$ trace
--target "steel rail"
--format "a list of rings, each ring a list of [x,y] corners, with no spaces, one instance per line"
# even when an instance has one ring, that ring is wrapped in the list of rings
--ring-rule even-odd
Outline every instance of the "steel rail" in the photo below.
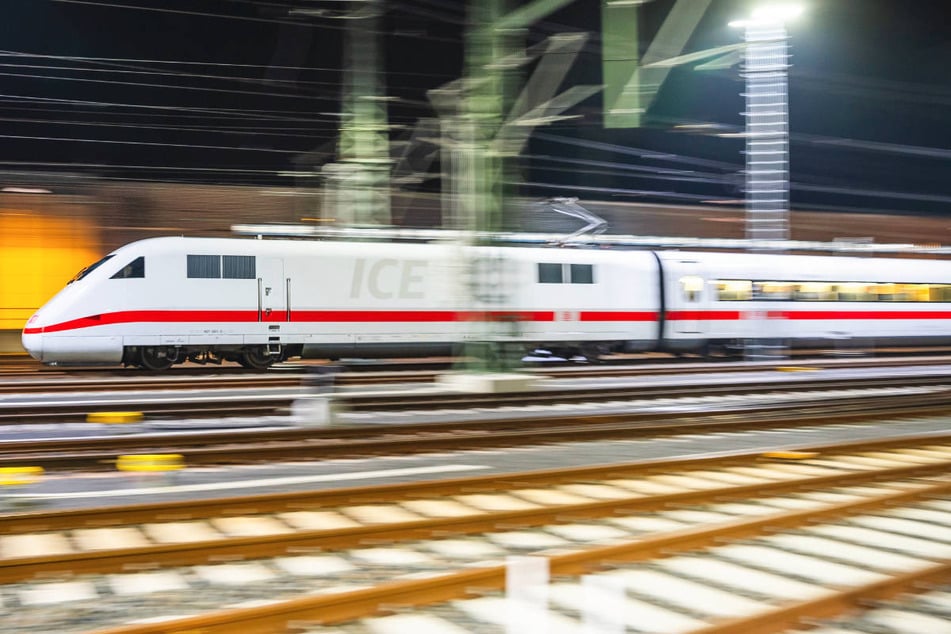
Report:
[[[895,378],[815,380],[793,378],[785,381],[753,381],[741,384],[723,385],[576,386],[537,390],[527,393],[493,394],[474,394],[432,391],[403,393],[371,394],[335,393],[333,398],[338,405],[350,411],[456,408],[537,404],[582,403],[600,400],[694,397],[700,395],[751,395],[776,392],[801,392],[843,389],[870,389],[895,387]],[[90,397],[73,402],[42,401],[25,404],[0,401],[0,424],[22,424],[30,422],[63,422],[84,420],[89,410],[104,409],[138,411],[150,416],[212,416],[267,414],[287,411],[294,401],[314,394],[303,387],[295,391],[277,389],[272,393],[251,389],[225,394],[191,394],[187,396],[157,392],[124,399],[112,398],[107,400]],[[951,386],[951,377],[937,370],[934,375],[919,375],[914,377],[915,386]]]
[[[0,583],[12,583],[44,575],[99,573],[115,573],[135,566],[172,567],[201,564],[228,558],[259,558],[279,556],[291,552],[351,548],[367,543],[379,543],[487,532],[503,526],[510,528],[554,524],[626,513],[644,512],[672,505],[764,496],[805,489],[809,490],[881,481],[891,481],[944,474],[951,468],[951,460],[923,464],[791,479],[774,482],[727,486],[654,496],[633,495],[629,498],[542,507],[516,511],[492,512],[459,517],[429,519],[328,530],[304,530],[286,534],[218,539],[191,543],[154,545],[102,551],[90,551],[0,560]],[[940,484],[947,490],[951,482]]]
[[[585,402],[594,399],[629,399],[672,398],[703,395],[751,395],[778,391],[789,392],[846,389],[866,389],[895,387],[896,380],[892,377],[882,378],[832,379],[800,378],[801,374],[782,381],[757,380],[734,384],[605,386],[561,387],[550,389],[536,389],[530,392],[494,394],[477,394],[446,392],[428,393],[424,395],[398,392],[356,395],[352,399],[344,394],[342,401],[352,411],[430,407],[466,407],[512,405]],[[931,375],[924,374],[913,377],[916,386],[949,385],[951,380],[946,371],[937,370]]]
[[[403,454],[572,441],[742,430],[795,425],[825,425],[881,418],[887,415],[915,416],[941,414],[951,411],[951,389],[932,394],[853,399],[824,399],[815,403],[800,403],[791,417],[788,404],[768,404],[732,409],[685,413],[671,412],[548,415],[517,418],[323,428],[303,427],[275,430],[230,430],[204,433],[113,435],[104,437],[9,442],[0,449],[0,467],[28,463],[37,464],[49,470],[79,469],[100,470],[113,468],[117,455],[132,451],[169,452],[180,453],[190,465],[388,454],[398,452]]]
[[[155,623],[127,625],[96,630],[89,634],[167,634],[189,632],[208,634],[240,631],[244,634],[285,631],[291,622],[298,624],[329,625],[381,613],[387,613],[403,606],[416,606],[475,595],[504,587],[506,575],[505,565],[432,576],[426,579],[392,582],[361,590],[293,599],[263,606],[227,610]],[[951,483],[943,482],[921,489],[890,494],[803,511],[792,511],[680,530],[623,544],[596,547],[548,557],[551,575],[576,575],[589,573],[615,563],[641,561],[674,555],[711,546],[726,540],[736,540],[828,519],[944,494],[951,490]],[[799,618],[810,616],[829,616],[867,597],[885,596],[923,580],[945,581],[951,574],[951,564],[943,562],[912,573],[905,573],[889,580],[849,589],[833,596],[784,607],[768,614],[783,614],[784,624],[796,624]],[[779,629],[740,630],[738,621],[702,630],[703,634],[731,634],[735,632],[775,632]],[[755,625],[770,628],[767,618]]]
[[[267,373],[252,373],[242,368],[227,368],[221,373],[182,371],[163,374],[141,374],[113,370],[108,377],[64,375],[65,376],[34,378],[39,372],[27,373],[22,379],[0,384],[0,393],[67,392],[104,390],[123,391],[146,389],[180,390],[213,387],[275,387],[299,385],[301,380],[312,378],[315,371],[328,366],[315,364],[274,368]],[[521,369],[526,373],[551,378],[610,378],[678,374],[736,373],[794,368],[814,370],[846,367],[853,368],[922,367],[951,364],[951,357],[900,359],[850,359],[846,365],[842,361],[812,360],[805,366],[797,366],[792,362],[738,362],[722,363],[710,362],[637,365],[579,366],[528,366]],[[431,383],[444,372],[430,370],[370,371],[341,367],[334,374],[334,381],[342,386],[402,383]]]
[[[581,364],[570,362],[525,362],[523,370],[552,377],[567,376],[601,377],[692,372],[739,372],[802,364],[817,368],[850,367],[895,367],[951,363],[948,348],[933,349],[901,349],[893,352],[877,351],[878,356],[837,358],[815,354],[801,354],[780,362],[748,362],[736,359],[710,359],[689,357],[624,355],[606,358],[595,364]],[[137,369],[96,366],[43,366],[28,357],[0,356],[0,376],[40,386],[54,377],[63,384],[100,382],[105,385],[113,384],[164,381],[201,381],[208,378],[219,378],[238,381],[278,380],[282,377],[305,376],[326,362],[292,361],[273,366],[263,373],[234,365],[209,366],[189,364],[162,374]],[[334,364],[343,371],[336,376],[344,384],[380,384],[411,381],[429,382],[452,367],[453,360],[420,359]]]
[[[291,510],[313,510],[348,504],[364,504],[424,497],[442,497],[463,492],[470,493],[559,484],[564,482],[602,480],[651,474],[680,469],[705,469],[762,462],[761,451],[737,450],[704,457],[646,459],[631,463],[540,470],[424,481],[298,492],[272,493],[235,497],[191,500],[172,503],[153,503],[51,511],[35,511],[0,515],[0,534],[7,534],[135,524],[164,521],[173,516],[177,521],[252,513],[274,513]],[[924,444],[939,444],[951,440],[951,432],[940,432],[887,438],[796,446],[789,450],[811,453],[870,451]]]
[[[691,634],[772,634],[803,625],[802,621],[835,617],[844,613],[865,607],[871,602],[885,600],[906,592],[921,592],[924,584],[942,585],[951,581],[951,562],[942,562],[928,568],[897,575],[888,579],[841,591],[809,601],[786,606],[747,618],[735,619],[691,632]]]

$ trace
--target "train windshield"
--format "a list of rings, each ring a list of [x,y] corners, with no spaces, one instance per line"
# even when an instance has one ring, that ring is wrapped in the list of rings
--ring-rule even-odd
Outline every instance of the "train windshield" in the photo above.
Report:
[[[104,263],[113,257],[113,255],[107,255],[98,261],[80,270],[67,284],[69,284],[81,280]]]

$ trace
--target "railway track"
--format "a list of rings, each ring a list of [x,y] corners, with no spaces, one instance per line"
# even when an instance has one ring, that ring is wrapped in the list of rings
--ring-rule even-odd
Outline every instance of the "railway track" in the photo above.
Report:
[[[637,404],[596,404],[588,411],[561,411],[528,408],[516,416],[511,410],[498,417],[446,415],[444,421],[401,422],[323,427],[291,427],[276,429],[233,429],[152,433],[118,434],[80,438],[25,440],[0,444],[0,466],[38,465],[47,470],[114,470],[118,455],[141,453],[179,453],[188,465],[241,464],[264,462],[451,451],[598,440],[624,439],[782,427],[831,425],[881,419],[890,416],[915,417],[942,415],[951,410],[951,388],[939,387],[887,392],[851,390],[844,394],[828,391],[799,395],[792,406],[787,399],[756,403],[711,402],[687,412],[675,406],[669,411],[638,412]]]
[[[413,386],[409,389],[380,391],[375,393],[352,391],[337,391],[334,398],[339,407],[351,412],[409,410],[540,405],[626,399],[675,398],[703,395],[748,395],[775,392],[805,392],[821,390],[888,388],[897,383],[894,377],[823,378],[821,373],[795,372],[771,376],[745,377],[725,385],[717,376],[711,384],[629,383],[598,383],[574,381],[545,381],[530,393],[488,394],[466,394],[425,386]],[[100,410],[139,411],[148,416],[211,417],[264,415],[288,412],[296,400],[314,394],[314,389],[297,381],[292,385],[232,388],[207,380],[201,390],[167,392],[156,388],[134,392],[96,392],[72,394],[38,393],[0,397],[0,424],[49,423],[83,421],[89,412]],[[915,386],[935,386],[948,384],[947,366],[937,366],[932,370],[926,367],[913,376]]]
[[[10,380],[0,384],[0,394],[150,390],[186,390],[216,388],[270,387],[293,387],[313,376],[318,370],[329,367],[335,368],[334,382],[341,386],[387,385],[397,383],[430,383],[450,368],[450,363],[374,364],[363,366],[329,366],[325,363],[289,362],[273,367],[266,373],[249,371],[237,366],[212,369],[200,367],[179,368],[164,374],[145,373],[136,370],[80,369],[70,371],[39,366],[20,369],[0,364],[0,376]],[[663,363],[617,364],[586,366],[553,364],[529,365],[522,369],[535,375],[550,378],[616,378],[657,375],[745,372],[767,369],[797,367],[795,363],[805,363],[810,368],[861,367],[865,368],[946,365],[951,363],[951,356],[941,355],[921,357],[832,359],[809,359],[779,363],[763,362],[700,362],[692,360],[667,361]]]
[[[601,614],[650,632],[753,633],[783,631],[804,619],[831,618],[863,602],[951,580],[951,434],[931,437],[807,447],[774,456],[741,452],[710,458],[517,473],[419,483],[165,504],[0,516],[0,594],[8,632],[69,631],[70,622],[101,634],[313,631],[355,634],[418,631],[495,633],[504,631],[508,611],[501,592],[505,585],[507,556],[522,555],[551,573],[545,617],[554,632],[579,631],[594,587],[618,608]]]

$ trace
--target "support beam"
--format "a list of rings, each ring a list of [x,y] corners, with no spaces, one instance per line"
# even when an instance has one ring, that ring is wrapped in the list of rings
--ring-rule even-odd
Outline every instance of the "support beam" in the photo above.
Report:
[[[324,171],[334,213],[340,224],[351,226],[391,225],[389,178],[390,166],[389,133],[385,93],[378,48],[379,17],[382,11],[382,0],[362,0],[357,7],[346,16],[346,53],[345,90],[342,102],[343,114],[338,147],[338,165],[328,165]]]
[[[647,110],[654,101],[672,66],[689,61],[679,57],[712,0],[678,0],[669,13],[644,55],[643,60],[639,60],[638,20],[637,13],[639,5],[650,0],[602,0],[603,61],[604,105],[604,128],[639,127]],[[698,59],[710,56],[701,52]],[[673,58],[673,63],[663,63]]]
[[[604,86],[604,102],[603,111],[605,128],[624,128],[639,127],[645,109],[642,104],[639,90],[637,71],[640,61],[638,30],[638,9],[640,3],[620,2],[609,0],[602,0],[602,78]]]
[[[575,0],[536,0],[494,21],[491,27],[498,32],[512,29],[520,29],[527,26],[574,1]],[[477,2],[480,0],[472,0]]]

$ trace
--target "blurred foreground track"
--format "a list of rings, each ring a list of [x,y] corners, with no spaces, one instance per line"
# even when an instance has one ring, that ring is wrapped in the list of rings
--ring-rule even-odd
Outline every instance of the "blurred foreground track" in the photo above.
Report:
[[[685,555],[705,557],[708,551],[757,548],[755,540],[800,540],[786,550],[809,548],[803,530],[816,540],[847,539],[842,522],[861,522],[851,533],[858,545],[827,548],[822,558],[839,561],[857,549],[869,552],[857,565],[876,572],[855,576],[859,583],[823,584],[807,596],[778,594],[739,615],[717,614],[715,618],[696,619],[698,632],[776,632],[795,625],[799,618],[825,618],[864,600],[889,596],[921,582],[942,583],[948,581],[951,539],[928,543],[927,531],[914,531],[914,521],[896,519],[898,535],[876,524],[894,518],[944,514],[944,530],[951,530],[951,504],[927,508],[928,500],[947,499],[951,491],[951,435],[801,448],[806,457],[793,461],[762,458],[760,454],[739,454],[699,460],[657,461],[591,468],[517,473],[423,483],[264,496],[59,513],[34,513],[0,518],[0,544],[27,543],[33,530],[73,538],[133,529],[143,535],[160,536],[162,525],[191,524],[196,533],[198,524],[269,519],[272,530],[263,534],[157,543],[133,548],[105,548],[0,560],[0,578],[5,583],[47,579],[61,574],[89,575],[291,555],[338,554],[372,544],[431,545],[463,535],[478,538],[543,527],[590,525],[629,528],[634,532],[606,543],[586,539],[543,553],[560,586],[577,583],[574,576],[607,570],[615,576],[649,573],[643,566],[624,568],[630,561],[658,563]],[[450,599],[491,598],[505,583],[505,567],[491,563],[456,562],[454,567],[348,591],[346,574],[334,576],[342,588],[308,596],[270,596],[266,605],[223,610],[157,622],[106,627],[96,633],[247,632],[301,631],[319,624],[344,623],[417,606],[422,611]],[[905,553],[900,566],[881,564],[872,556],[877,546]],[[777,578],[812,574],[777,557],[771,574]],[[680,518],[671,529],[657,528],[664,514]],[[349,527],[316,528],[342,520],[350,519]],[[761,569],[770,559],[758,558]]]

